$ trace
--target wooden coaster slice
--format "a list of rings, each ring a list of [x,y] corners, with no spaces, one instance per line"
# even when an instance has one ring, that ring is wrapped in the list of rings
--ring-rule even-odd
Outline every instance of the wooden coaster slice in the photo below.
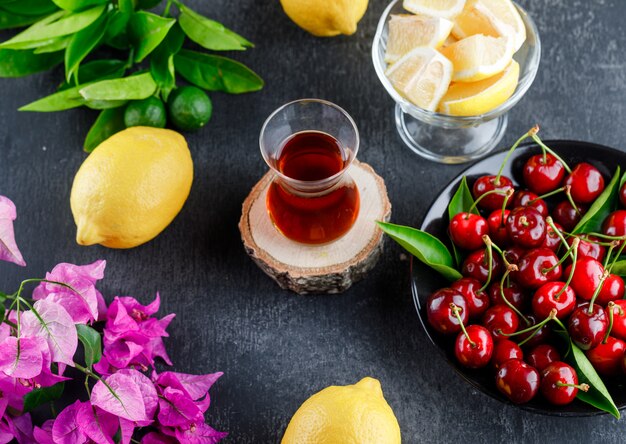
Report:
[[[276,281],[282,288],[291,290],[299,294],[316,293],[337,293],[345,291],[355,282],[365,277],[366,273],[374,267],[382,251],[383,234],[374,221],[381,220],[388,221],[391,214],[391,206],[383,179],[375,173],[369,165],[355,161],[349,171],[359,190],[361,201],[359,214],[352,229],[342,237],[330,243],[322,245],[310,245],[298,243],[285,237],[273,226],[265,205],[267,189],[272,179],[272,173],[268,172],[253,188],[244,202],[239,227],[246,251],[262,270]]]

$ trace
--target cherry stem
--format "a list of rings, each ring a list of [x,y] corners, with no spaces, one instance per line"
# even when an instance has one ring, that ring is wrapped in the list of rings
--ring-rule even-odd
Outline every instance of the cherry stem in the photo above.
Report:
[[[556,315],[557,311],[556,309],[552,309],[548,317],[540,322],[525,329],[521,330],[511,333],[505,333],[500,330],[497,331],[501,335],[509,337],[515,336],[531,332],[533,332],[533,334],[519,343],[520,346],[533,337],[538,331],[541,328],[551,320],[556,319]]]
[[[507,163],[510,157],[519,144],[527,138],[534,136],[539,129],[537,125],[532,128],[515,142],[509,150],[502,163],[499,170],[494,182],[498,187],[500,178]]]
[[[492,277],[493,261],[493,243],[488,235],[484,235],[482,239],[486,245],[486,249],[488,258],[488,274],[487,279],[485,283],[478,291],[485,291],[488,286],[490,285]]]
[[[532,139],[541,147],[544,153],[544,162],[546,161],[546,157],[545,153],[547,152],[549,153],[562,163],[565,169],[569,173],[573,172],[568,165],[563,159],[543,142],[536,133],[537,133],[540,127],[536,126],[537,130],[534,134],[531,135]]]
[[[603,265],[605,269],[608,267],[611,256],[614,249],[619,243],[620,242],[613,240],[615,241],[610,242]]]
[[[590,316],[593,312],[593,306],[595,301],[601,290],[606,279],[609,275],[609,273],[606,269],[601,277],[600,281],[597,287],[594,292],[592,297],[590,301],[588,313]]]
[[[463,310],[455,304],[450,302],[449,307],[453,314],[457,319],[463,332],[467,339],[470,344],[473,348],[477,347],[476,342],[472,341],[465,327],[461,317],[459,313]]]
[[[539,196],[529,201],[528,200],[528,205],[532,204],[539,200],[544,199],[546,198],[565,191],[567,187],[561,187],[552,191]]]
[[[624,249],[626,245],[626,241],[622,241],[621,245],[618,251],[613,260],[608,268],[609,272],[611,271],[618,260]]]
[[[507,191],[503,190],[495,189],[494,190],[490,190],[486,192],[477,198],[473,204],[472,204],[467,213],[472,213],[476,208],[479,202],[484,198],[489,195],[494,194],[505,196],[505,199],[508,193],[508,189]]]
[[[626,240],[626,236],[622,235],[623,236],[612,236],[601,233],[593,232],[589,232],[591,233],[586,233],[587,237],[591,236],[603,239],[614,240],[616,240],[621,241]],[[592,241],[593,243],[593,240],[589,240]]]
[[[562,245],[569,249],[569,245],[567,241],[563,235],[562,231],[558,229],[554,223],[552,218],[549,215],[545,220],[552,229],[554,233],[556,233],[559,238],[561,241]],[[571,257],[574,258],[573,254],[570,254]]]
[[[511,265],[506,258],[506,257],[502,249],[499,247],[489,238],[490,243],[491,241],[492,248],[494,248],[500,255],[505,265],[505,268],[509,268]],[[486,242],[484,238],[483,237],[483,241]]]
[[[607,305],[609,319],[609,323],[606,334],[605,335],[602,342],[604,344],[606,344],[609,336],[612,330],[614,322],[614,314],[613,310],[615,306],[615,303],[611,300]]]
[[[580,240],[576,237],[573,241],[571,246],[570,246],[566,252],[559,260],[556,264],[549,268],[545,268],[541,270],[542,274],[546,274],[552,271],[556,268],[563,264],[563,263],[572,252],[576,250],[577,251]],[[577,260],[575,255],[573,260]]]
[[[558,381],[554,384],[559,387],[573,387],[583,391],[586,392],[588,391],[590,387],[589,385],[585,383],[579,384],[572,384],[564,383],[560,381]]]
[[[509,199],[514,195],[514,190],[515,189],[511,188],[507,190],[502,206],[501,211],[501,227],[505,227],[505,212]]]
[[[513,264],[508,264],[507,269],[503,275],[500,282],[499,289],[500,295],[505,304],[517,314],[521,319],[525,321],[528,326],[532,326],[530,320],[523,315],[520,310],[515,307],[506,297],[504,293],[504,283],[506,279],[512,271],[518,271],[518,267]]]
[[[568,254],[573,248],[573,256],[571,269],[567,280],[560,291],[554,295],[555,299],[561,296],[562,294],[570,284],[573,278],[574,272],[575,272],[578,252],[578,247],[580,240],[578,237],[575,237],[572,243],[572,248],[568,250]]]
[[[566,186],[565,187],[565,193],[568,200],[570,204],[574,209],[578,215],[581,215],[581,213],[578,208],[578,207],[573,199],[571,195],[571,187],[572,186],[568,185]]]

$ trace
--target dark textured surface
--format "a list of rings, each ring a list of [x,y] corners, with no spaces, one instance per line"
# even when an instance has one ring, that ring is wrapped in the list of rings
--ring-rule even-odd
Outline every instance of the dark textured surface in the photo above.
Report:
[[[455,374],[433,348],[422,331],[410,298],[408,265],[399,248],[391,245],[370,277],[342,296],[300,297],[280,290],[244,253],[237,228],[241,202],[265,169],[256,141],[263,119],[282,102],[302,97],[321,97],[345,106],[359,125],[363,141],[359,158],[371,164],[386,180],[394,210],[392,221],[418,224],[435,194],[463,167],[440,166],[419,159],[401,144],[392,121],[392,102],[379,84],[370,61],[371,40],[386,1],[373,1],[355,36],[320,40],[303,32],[285,17],[277,0],[193,1],[188,4],[236,29],[258,45],[255,49],[236,56],[258,71],[268,83],[263,92],[236,97],[213,93],[214,118],[205,130],[187,137],[194,157],[196,177],[189,201],[172,225],[154,241],[130,251],[78,247],[74,241],[75,230],[69,207],[69,192],[74,174],[85,157],[79,147],[96,113],[84,109],[52,114],[19,114],[15,108],[52,91],[63,75],[60,70],[24,79],[0,79],[0,193],[11,197],[18,207],[17,238],[29,266],[25,270],[8,264],[0,265],[1,289],[12,290],[23,277],[41,275],[59,261],[86,263],[102,257],[109,262],[102,288],[108,299],[117,294],[132,294],[147,302],[158,289],[163,299],[162,313],[177,312],[167,345],[177,369],[195,372],[225,371],[225,375],[212,390],[213,403],[208,413],[209,424],[231,433],[228,443],[277,443],[291,415],[308,396],[328,385],[353,383],[367,374],[380,379],[387,399],[400,421],[404,442],[533,442],[578,441],[617,442],[623,435],[623,426],[607,416],[581,419],[564,419],[540,416],[501,404],[473,390]],[[543,126],[543,137],[589,140],[621,149],[626,132],[625,4],[619,0],[527,0],[521,2],[535,18],[543,40],[543,60],[534,86],[510,115],[510,124],[502,148],[537,122]]]

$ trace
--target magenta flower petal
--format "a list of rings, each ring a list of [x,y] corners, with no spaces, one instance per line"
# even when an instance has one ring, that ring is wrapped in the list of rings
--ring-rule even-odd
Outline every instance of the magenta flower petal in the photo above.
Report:
[[[34,442],[33,431],[33,427],[31,417],[29,413],[26,413],[16,417],[12,417],[9,422],[10,428],[16,439],[19,444],[30,444]]]
[[[120,430],[121,439],[120,440],[120,444],[130,444],[132,436],[134,432],[135,427],[134,422],[121,418],[119,418]]]
[[[0,371],[4,372],[7,376],[26,379],[34,378],[41,373],[43,364],[43,358],[38,341],[34,338],[23,337],[19,339],[15,337],[7,337],[0,345]]]
[[[135,342],[125,342],[119,341],[107,346],[105,344],[105,354],[110,364],[118,368],[125,368],[129,366],[137,356],[139,356],[144,350],[143,346],[133,343]]]
[[[83,404],[79,401],[76,402],[67,407],[61,412],[59,414],[54,422],[52,429],[52,434],[54,443],[59,444],[82,444],[86,442],[87,438],[82,431],[77,420],[77,414]]]
[[[161,434],[157,432],[150,432],[142,438],[141,443],[144,444],[177,444],[176,440],[166,435]]]
[[[6,197],[0,195],[0,260],[11,262],[24,267],[26,264],[16,244],[14,235],[13,222],[17,216],[16,208],[13,202]]]
[[[158,395],[153,383],[149,378],[139,371],[131,369],[123,369],[116,372],[119,374],[126,375],[136,384],[140,391],[144,403],[146,416],[148,420],[153,420],[158,406]]]
[[[162,391],[162,398],[159,399],[159,407],[158,420],[163,426],[177,427],[184,426],[188,427],[194,424],[204,422],[203,414],[190,397],[182,391],[168,387]]]
[[[130,376],[118,373],[114,373],[105,379],[108,387],[100,380],[93,387],[91,395],[91,403],[96,406],[114,415],[133,421],[142,421],[150,419],[146,415],[146,410],[141,391],[135,382]],[[111,391],[115,391],[115,396]]]
[[[87,402],[82,404],[80,408],[77,412],[76,419],[80,429],[85,435],[97,444],[114,444],[114,437],[119,427],[119,421],[117,417],[94,406]]]
[[[41,427],[34,427],[33,434],[34,440],[39,444],[54,444],[52,433],[52,428],[55,420],[46,420]]]
[[[175,434],[179,442],[189,444],[215,444],[228,435],[228,433],[216,431],[205,423],[201,423],[186,429],[180,428],[181,429],[176,429]]]
[[[22,325],[21,330],[24,336],[42,337],[48,344],[50,351],[52,361],[62,363],[73,366],[73,356],[76,350],[78,343],[77,333],[74,322],[69,314],[62,306],[48,300],[39,300],[34,305],[35,310],[37,310],[39,317],[30,311],[24,312],[21,318]]]
[[[210,374],[200,375],[196,375],[173,372],[164,372],[159,375],[157,382],[158,384],[164,386],[170,386],[174,380],[180,384],[193,400],[199,399],[205,396],[211,387],[223,374],[223,372],[218,372]]]
[[[149,304],[145,306],[139,303],[135,298],[126,296],[119,297],[119,301],[123,304],[129,313],[138,321],[146,319],[150,316],[154,314],[159,310],[160,306],[160,296],[158,292],[156,294],[155,300]]]

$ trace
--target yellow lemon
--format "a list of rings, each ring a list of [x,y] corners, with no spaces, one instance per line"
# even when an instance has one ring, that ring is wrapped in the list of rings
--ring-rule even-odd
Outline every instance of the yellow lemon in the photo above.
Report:
[[[71,208],[77,228],[77,242],[82,245],[100,244],[113,248],[131,248],[149,241],[168,226],[181,209],[189,194],[193,177],[193,164],[187,144],[182,135],[170,130],[145,127],[132,127],[118,133],[101,143],[84,162],[75,176],[70,198]]]
[[[452,81],[465,82],[475,82],[495,75],[503,71],[510,63],[514,52],[512,39],[507,37],[498,37],[486,36],[482,34],[476,34],[460,40],[446,47],[441,50],[442,54],[448,58],[452,63],[454,67],[454,72],[452,76]]]
[[[388,25],[389,31],[384,62],[393,63],[414,48],[421,46],[429,46],[435,48],[441,46],[450,34],[453,24],[451,21],[442,18],[434,17],[420,16],[409,14],[402,14],[398,15],[392,15]]]
[[[415,14],[420,14],[430,16],[445,18],[451,20],[461,13],[464,7],[466,0],[403,0],[403,8]]]
[[[281,0],[282,7],[287,15],[299,26],[314,35],[323,37],[334,36],[341,34],[350,35],[356,32],[358,21],[362,18],[366,11],[368,4],[368,0]]]
[[[282,439],[282,444],[344,444],[348,443],[369,444],[401,444],[400,428],[392,410],[384,398],[379,380],[367,377],[353,385],[343,386],[330,386],[315,394],[303,403],[293,416]]]

